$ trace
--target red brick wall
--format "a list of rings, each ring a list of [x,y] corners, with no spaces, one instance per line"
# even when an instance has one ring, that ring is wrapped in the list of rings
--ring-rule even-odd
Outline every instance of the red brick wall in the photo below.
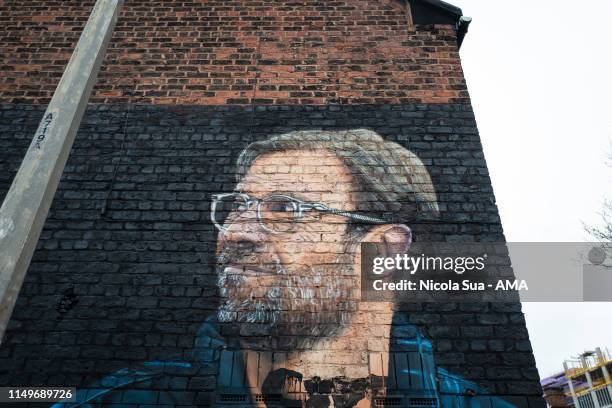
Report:
[[[460,64],[455,31],[451,26],[410,26],[406,3],[394,0],[336,0],[328,1],[304,0],[233,0],[167,1],[127,0],[123,8],[91,102],[125,102],[130,96],[133,103],[218,105],[223,104],[432,103],[469,103],[468,95]],[[94,1],[27,1],[6,0],[0,4],[0,103],[29,102],[39,104],[47,103],[51,97],[93,5]]]

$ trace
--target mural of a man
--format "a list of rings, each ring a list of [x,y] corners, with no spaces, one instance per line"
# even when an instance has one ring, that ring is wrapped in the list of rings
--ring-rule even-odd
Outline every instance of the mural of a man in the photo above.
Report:
[[[400,313],[394,313],[393,302],[362,302],[360,290],[360,244],[365,241],[381,244],[388,256],[407,252],[413,240],[411,222],[436,219],[438,212],[435,190],[427,169],[415,154],[367,129],[340,131],[295,131],[250,144],[240,155],[236,164],[237,184],[233,190],[212,195],[211,218],[218,230],[216,258],[220,303],[217,313],[201,326],[190,359],[148,362],[136,370],[124,369],[101,381],[99,392],[79,399],[89,402],[121,400],[112,391],[166,376],[196,376],[203,371],[210,374],[212,363],[218,367],[213,405],[224,406],[367,407],[391,405],[441,407],[512,407],[501,399],[484,396],[485,390],[436,366],[430,341]]]
[[[330,132],[310,131],[294,132],[250,145],[240,156],[238,162],[238,183],[233,193],[214,195],[211,217],[219,229],[218,246],[218,262],[219,282],[223,299],[219,312],[219,321],[261,324],[267,335],[283,335],[291,327],[302,326],[304,331],[296,347],[308,342],[313,347],[311,336],[339,341],[354,323],[359,297],[357,257],[360,242],[393,242],[398,249],[407,249],[411,241],[411,231],[402,218],[416,216],[418,211],[434,214],[436,210],[435,194],[426,170],[417,157],[394,143],[385,142],[372,131],[358,130],[350,132]]]
[[[428,173],[416,156],[396,144],[383,141],[379,135],[367,130],[340,132],[305,131],[289,133],[249,145],[238,159],[238,183],[233,193],[215,195],[212,208],[212,219],[219,229],[218,248],[218,270],[222,301],[218,315],[220,323],[225,326],[232,347],[243,350],[273,350],[286,352],[281,370],[269,377],[261,378],[266,373],[248,373],[256,364],[246,367],[248,379],[257,379],[263,393],[275,393],[292,388],[300,399],[300,390],[288,386],[294,377],[305,381],[302,393],[315,394],[313,379],[333,383],[361,380],[366,384],[371,372],[369,351],[384,351],[383,343],[390,338],[392,311],[390,304],[364,307],[360,304],[359,247],[360,242],[389,242],[389,249],[405,251],[411,243],[411,230],[403,220],[404,216],[415,217],[419,211],[436,214],[435,195]],[[366,390],[359,381],[356,390],[349,387],[344,407],[364,399]],[[259,353],[254,359],[258,360],[275,357]],[[316,406],[328,406],[328,397],[324,397]],[[256,389],[259,384],[245,384]]]
[[[386,141],[370,130],[359,129],[350,131],[296,131],[251,144],[240,155],[237,165],[238,182],[234,191],[213,196],[211,216],[219,231],[217,250],[219,284],[222,300],[217,317],[227,349],[224,353],[217,391],[227,399],[241,386],[250,390],[251,400],[276,395],[285,406],[329,407],[362,407],[388,403],[392,396],[439,406],[446,390],[453,405],[463,404],[457,395],[472,395],[481,391],[477,386],[435,367],[430,342],[413,326],[402,326],[398,337],[393,331],[393,303],[366,303],[360,301],[360,243],[367,242],[382,244],[387,256],[408,251],[412,240],[411,221],[436,218],[438,210],[435,191],[428,171],[415,154],[397,144]],[[245,374],[243,383],[232,380],[236,370]]]

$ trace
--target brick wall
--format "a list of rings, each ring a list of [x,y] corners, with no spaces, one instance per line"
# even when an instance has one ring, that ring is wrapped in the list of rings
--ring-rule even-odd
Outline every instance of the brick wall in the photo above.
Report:
[[[248,143],[299,130],[336,131],[368,129],[416,154],[430,173],[440,212],[439,220],[410,223],[414,235],[425,241],[504,241],[503,233],[459,59],[454,26],[409,25],[406,3],[393,1],[246,1],[166,2],[127,1],[67,165],[0,352],[0,385],[64,385],[112,387],[108,376],[126,369],[136,370],[172,356],[179,361],[192,355],[203,321],[214,316],[222,300],[218,291],[215,250],[220,235],[210,220],[211,194],[233,190],[236,182],[236,159]],[[393,350],[414,327],[432,341],[435,364],[520,407],[541,407],[541,388],[520,304],[395,304],[389,337],[366,331],[345,346],[356,354],[381,346]],[[2,56],[0,71],[0,200],[6,193],[91,8],[92,2],[29,1],[29,5],[7,0],[0,7]],[[209,405],[219,381],[220,362],[204,353],[199,370],[172,371],[171,379],[143,383],[106,401],[135,407],[139,404]],[[291,324],[282,335],[270,336],[258,326],[242,326],[240,335],[266,349],[290,349],[303,334]]]
[[[456,34],[451,26],[431,26],[409,27],[406,3],[394,0],[380,1],[225,1],[215,0],[190,2],[144,1],[127,1],[123,8],[91,102],[126,102],[130,94],[133,102],[163,104],[257,104],[390,103],[428,103],[469,102],[458,54]],[[23,3],[9,0],[0,5],[0,42],[4,51],[0,66],[0,101],[48,103],[92,7],[93,1],[31,1],[24,7]]]
[[[473,117],[469,105],[337,106],[259,106],[253,114],[250,107],[174,107],[132,106],[129,114],[124,106],[92,105],[85,116],[0,353],[2,367],[1,384],[88,384],[123,367],[169,355],[183,355],[191,349],[199,323],[213,313],[218,302],[211,256],[218,235],[209,220],[210,194],[230,190],[234,187],[233,161],[247,143],[295,129],[365,127],[375,130],[383,137],[410,147],[427,165],[437,191],[443,223],[411,225],[416,236],[435,241],[453,240],[492,241],[504,240]],[[400,309],[406,323],[419,326],[433,338],[436,363],[501,395],[539,395],[540,390],[525,324],[518,304],[411,304]],[[2,192],[6,189],[44,110],[28,105],[8,105],[1,112],[4,140]],[[57,311],[62,299],[70,287],[79,301],[64,314]],[[200,382],[186,381],[174,386],[176,391],[199,387]],[[207,376],[209,388],[214,386],[214,375]]]

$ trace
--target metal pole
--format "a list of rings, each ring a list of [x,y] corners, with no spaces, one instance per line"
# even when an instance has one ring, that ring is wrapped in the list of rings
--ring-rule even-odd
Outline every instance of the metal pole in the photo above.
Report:
[[[123,0],[97,0],[64,73],[46,110],[36,133],[0,210],[0,343],[3,336],[54,196],[103,59],[115,25]]]
[[[591,395],[593,402],[595,408],[600,408],[600,405],[595,391],[593,385],[592,379],[590,373],[590,368],[588,364],[584,353],[580,357],[583,369],[586,369],[585,374],[587,381],[590,395]]]
[[[564,366],[565,376],[568,381],[570,392],[574,405],[575,408],[581,408],[579,401],[576,394],[574,390],[572,377],[570,372],[569,367],[567,362],[564,362],[563,365]]]

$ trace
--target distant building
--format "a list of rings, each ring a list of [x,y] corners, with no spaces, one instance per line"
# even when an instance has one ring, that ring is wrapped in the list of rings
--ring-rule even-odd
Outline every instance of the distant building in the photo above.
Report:
[[[575,407],[580,408],[612,408],[612,402],[612,359],[609,352],[596,348],[596,351],[586,351],[576,358],[564,362],[564,371],[544,379],[541,382],[544,394],[548,407],[553,408]]]
[[[567,379],[565,376],[565,372],[561,372],[546,378],[542,379],[541,384],[542,384],[543,394],[549,408],[562,408],[573,407],[572,399],[569,395],[570,393]]]

